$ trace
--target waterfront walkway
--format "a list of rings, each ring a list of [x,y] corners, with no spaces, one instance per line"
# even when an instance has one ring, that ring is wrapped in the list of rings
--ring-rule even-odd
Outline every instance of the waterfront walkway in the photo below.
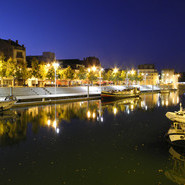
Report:
[[[42,87],[16,87],[12,88],[8,87],[1,87],[0,90],[0,99],[4,99],[7,96],[13,94],[18,99],[18,103],[25,102],[35,102],[40,101],[45,102],[43,101],[62,100],[67,100],[84,99],[89,99],[100,97],[100,86],[89,86],[89,88],[86,86],[80,86],[76,87],[57,87],[55,90],[55,87],[46,87],[48,88]],[[136,87],[140,88],[141,92],[148,92],[155,91],[153,92],[160,91],[160,88],[156,86],[148,85],[138,86],[140,85],[134,85],[129,87]],[[118,86],[102,86],[101,88],[102,92],[104,90],[122,90],[128,87],[125,86],[121,86],[117,85]]]

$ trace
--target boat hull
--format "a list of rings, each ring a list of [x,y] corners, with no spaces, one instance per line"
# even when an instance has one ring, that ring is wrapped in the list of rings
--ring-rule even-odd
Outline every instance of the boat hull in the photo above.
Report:
[[[167,138],[170,143],[171,144],[175,146],[184,147],[185,147],[185,134],[183,133],[169,133],[171,134],[167,134]]]
[[[102,91],[101,96],[102,99],[116,99],[131,98],[138,97],[140,95],[140,91],[136,88],[132,89],[125,89],[121,91],[114,90],[112,91]]]
[[[178,115],[177,113],[171,112],[167,112],[166,115],[167,118],[174,122],[176,122],[185,123],[185,115]]]
[[[2,112],[2,111],[10,109],[14,104],[16,101],[1,101],[0,104],[0,112]]]

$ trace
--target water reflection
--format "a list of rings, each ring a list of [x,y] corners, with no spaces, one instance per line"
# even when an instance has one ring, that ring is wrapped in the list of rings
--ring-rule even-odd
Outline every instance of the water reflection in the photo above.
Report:
[[[0,144],[3,145],[16,143],[26,138],[26,135],[28,131],[28,127],[29,123],[31,128],[30,128],[33,133],[37,134],[41,128],[47,128],[57,134],[62,133],[61,126],[63,122],[69,122],[73,119],[85,120],[91,122],[96,122],[100,124],[104,122],[104,117],[105,111],[115,116],[121,113],[130,114],[134,111],[138,109],[146,111],[149,109],[160,106],[168,106],[175,105],[179,103],[179,96],[177,92],[175,94],[174,92],[169,94],[152,94],[142,95],[141,98],[133,98],[125,99],[109,102],[101,102],[101,100],[90,101],[80,102],[61,104],[49,105],[45,106],[31,107],[24,109],[17,109],[9,113],[5,112],[0,116]]]
[[[169,150],[169,152],[171,156],[169,162],[170,160],[170,167],[171,165],[170,169],[165,171],[165,174],[167,178],[174,182],[178,184],[185,184],[185,150],[181,148],[175,148],[171,147]]]

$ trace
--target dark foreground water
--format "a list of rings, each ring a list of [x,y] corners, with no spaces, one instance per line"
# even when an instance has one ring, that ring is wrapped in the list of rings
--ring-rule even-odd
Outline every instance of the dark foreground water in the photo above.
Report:
[[[10,184],[23,185],[106,185],[135,185],[141,184],[145,185],[162,184],[170,185],[175,184],[185,184],[185,161],[183,155],[177,155],[176,151],[165,141],[164,135],[170,127],[171,121],[165,117],[165,112],[178,110],[180,101],[184,102],[184,96],[177,93],[172,93],[168,94],[154,94],[142,95],[140,99],[128,99],[112,102],[102,102],[99,100],[93,101],[62,104],[15,109],[7,112],[0,116],[0,184],[6,185]]]

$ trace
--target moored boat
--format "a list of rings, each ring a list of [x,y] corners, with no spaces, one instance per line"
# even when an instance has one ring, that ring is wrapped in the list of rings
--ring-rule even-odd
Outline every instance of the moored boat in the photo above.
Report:
[[[108,99],[106,98],[112,99],[110,98],[115,99],[126,98],[135,97],[136,97],[140,95],[140,90],[137,88],[126,88],[128,89],[120,90],[122,91],[118,90],[102,91],[101,96],[102,99]]]
[[[172,112],[168,112],[166,113],[166,117],[172,121],[176,122],[185,123],[185,110],[183,110],[182,105],[180,102],[180,110],[178,111]]]
[[[167,139],[169,142],[171,144],[176,146],[185,147],[185,129],[184,124],[176,122],[175,122],[168,131],[168,133],[166,135]]]
[[[2,112],[2,111],[10,109],[16,102],[17,101],[15,97],[13,96],[7,96],[4,100],[0,101],[0,112]]]

